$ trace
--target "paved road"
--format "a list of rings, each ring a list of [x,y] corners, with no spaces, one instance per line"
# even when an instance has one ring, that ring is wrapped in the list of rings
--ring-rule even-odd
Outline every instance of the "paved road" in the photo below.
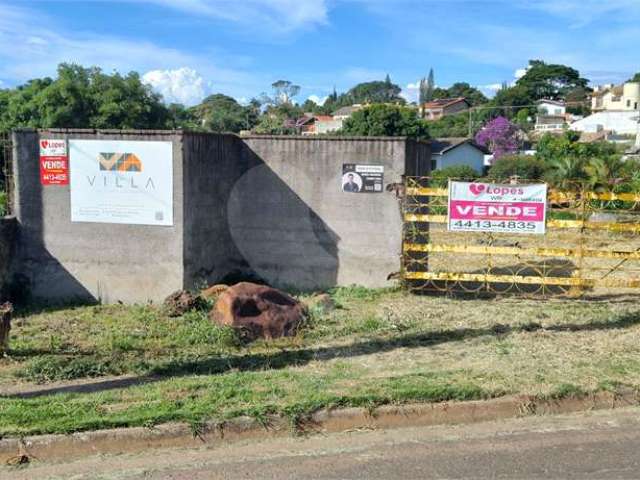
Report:
[[[146,452],[142,454],[95,457],[64,464],[36,464],[20,470],[0,470],[0,478],[25,479],[172,479],[189,480],[212,479],[362,479],[497,478],[640,479],[640,409],[624,409],[616,411],[596,412],[571,416],[537,417],[455,427],[414,428],[383,431],[361,431],[300,439],[290,438],[187,450],[181,449]]]

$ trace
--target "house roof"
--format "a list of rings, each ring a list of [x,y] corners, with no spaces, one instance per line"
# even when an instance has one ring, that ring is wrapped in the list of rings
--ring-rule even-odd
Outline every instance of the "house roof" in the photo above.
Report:
[[[618,85],[611,88],[607,88],[597,91],[596,91],[591,95],[594,97],[599,97],[605,95],[605,94],[610,92],[614,95],[618,96],[623,95],[624,91],[624,85]]]
[[[355,111],[359,110],[363,107],[359,106],[344,106],[346,107],[342,107],[334,112],[333,111],[333,116],[348,116],[352,115]]]
[[[453,98],[437,99],[426,103],[422,106],[426,109],[443,108],[462,102],[468,103],[466,104],[470,106],[472,105],[463,97],[456,97],[458,98]]]
[[[537,101],[536,100],[536,104],[550,104],[563,107],[567,105],[564,101],[560,100],[545,99],[541,99]]]
[[[443,138],[433,139],[431,142],[431,149],[433,155],[441,155],[458,147],[465,144],[469,144],[482,152],[486,154],[490,153],[488,149],[476,143],[472,139],[459,137],[453,137],[451,138]]]

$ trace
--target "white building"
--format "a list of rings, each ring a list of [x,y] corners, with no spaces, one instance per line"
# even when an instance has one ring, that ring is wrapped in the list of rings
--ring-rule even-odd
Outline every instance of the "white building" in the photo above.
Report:
[[[636,135],[638,127],[638,111],[614,111],[606,110],[595,113],[575,122],[570,125],[571,130],[583,132],[597,132],[605,130],[620,135]]]

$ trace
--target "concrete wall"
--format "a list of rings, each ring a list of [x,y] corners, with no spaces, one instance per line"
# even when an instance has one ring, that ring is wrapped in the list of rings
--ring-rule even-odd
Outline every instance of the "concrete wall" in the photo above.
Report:
[[[4,292],[11,275],[14,252],[16,231],[17,221],[12,217],[0,218],[0,304],[4,298]]]
[[[236,135],[219,135],[187,133],[184,136],[184,189],[185,193],[184,214],[184,280],[185,288],[193,288],[205,283],[227,281],[229,275],[235,273],[246,275],[250,268],[236,247],[229,230],[227,201],[238,181],[252,165],[242,156],[243,142]]]
[[[384,186],[400,182],[408,170],[416,171],[418,152],[424,157],[428,156],[428,146],[399,138],[360,138],[244,137],[243,162],[254,166],[239,179],[229,198],[228,213],[230,231],[236,246],[252,269],[265,280],[274,285],[307,290],[338,285],[358,284],[374,287],[388,285],[387,276],[399,270],[402,230],[400,203],[393,191],[377,193],[346,193],[341,190],[342,166],[347,163],[384,165]]]
[[[61,130],[39,131],[26,130],[13,133],[13,155],[16,186],[15,213],[19,223],[19,230],[17,254],[20,272],[29,282],[33,299],[54,302],[85,301],[122,302],[141,302],[160,299],[182,287],[183,253],[182,209],[183,203],[182,174],[182,138],[180,133],[163,131],[126,131]],[[70,217],[70,192],[68,186],[41,186],[39,174],[39,142],[40,138],[63,139],[152,140],[173,142],[174,227],[167,227],[94,223],[72,223]]]
[[[374,287],[388,285],[387,275],[399,270],[402,238],[402,215],[396,187],[406,175],[428,174],[431,158],[429,145],[401,138],[293,137],[261,137],[173,132],[138,132],[71,130],[31,131],[14,132],[14,169],[17,183],[15,208],[19,226],[18,268],[30,284],[33,298],[55,302],[75,300],[139,302],[160,301],[174,290],[249,277],[277,286],[306,290],[352,284]],[[174,223],[172,227],[70,222],[70,187],[40,185],[38,143],[41,138],[173,141]],[[346,163],[384,165],[384,192],[355,194],[342,192],[342,167]]]

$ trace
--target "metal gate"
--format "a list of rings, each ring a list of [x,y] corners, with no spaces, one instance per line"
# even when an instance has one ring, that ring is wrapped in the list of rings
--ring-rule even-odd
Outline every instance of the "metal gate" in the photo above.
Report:
[[[0,132],[0,216],[12,214],[13,210],[14,180],[12,166],[12,149],[11,134],[8,132]]]
[[[411,291],[422,292],[462,293],[479,295],[516,294],[537,296],[568,295],[616,295],[637,292],[640,287],[640,194],[631,191],[616,192],[616,187],[595,189],[584,181],[565,182],[562,189],[549,189],[547,200],[546,235],[470,232],[452,232],[447,230],[447,187],[439,180],[427,177],[413,177],[406,179],[404,209],[404,229],[402,275],[404,283]]]

